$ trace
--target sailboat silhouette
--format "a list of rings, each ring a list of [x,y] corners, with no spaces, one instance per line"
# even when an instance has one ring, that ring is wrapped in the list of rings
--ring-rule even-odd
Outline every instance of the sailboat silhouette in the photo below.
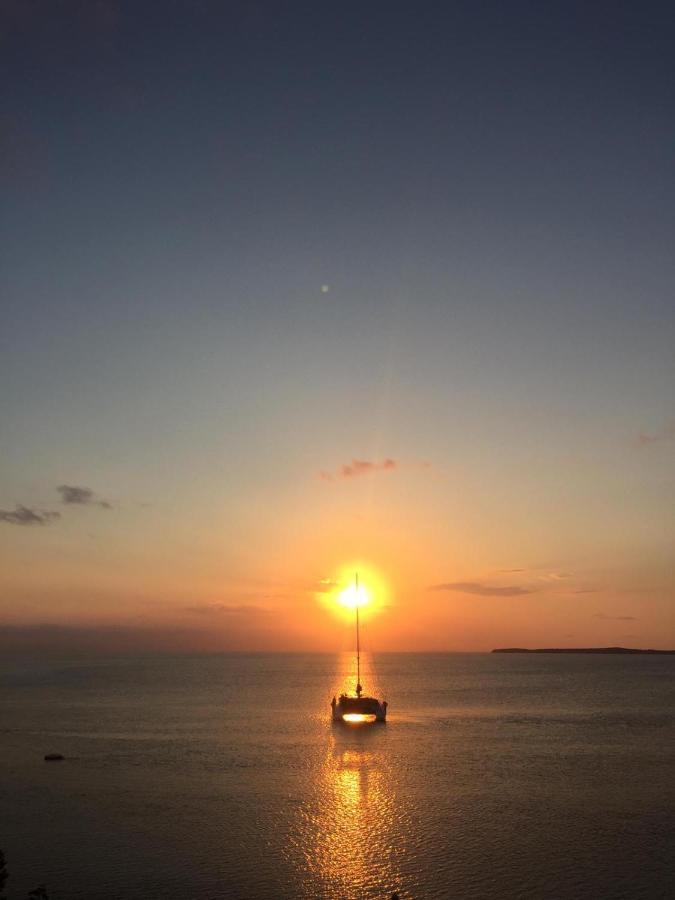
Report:
[[[357,673],[356,686],[354,696],[343,692],[338,699],[333,697],[331,704],[333,722],[350,722],[355,723],[378,722],[386,722],[387,701],[381,701],[373,697],[363,696],[363,689],[360,676],[360,633],[359,610],[359,583],[358,571],[355,575],[355,599],[356,653]]]

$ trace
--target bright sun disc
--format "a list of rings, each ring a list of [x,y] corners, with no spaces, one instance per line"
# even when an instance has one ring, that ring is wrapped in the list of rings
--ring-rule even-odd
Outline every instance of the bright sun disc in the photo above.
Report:
[[[350,609],[360,608],[367,604],[370,599],[366,589],[360,584],[358,588],[353,584],[341,592],[338,596],[338,602],[343,606]]]
[[[381,574],[370,565],[362,560],[353,560],[324,575],[318,585],[319,589],[316,593],[316,600],[333,614],[339,617],[345,623],[354,624],[354,611],[359,610],[365,620],[370,619],[389,605],[389,588]]]

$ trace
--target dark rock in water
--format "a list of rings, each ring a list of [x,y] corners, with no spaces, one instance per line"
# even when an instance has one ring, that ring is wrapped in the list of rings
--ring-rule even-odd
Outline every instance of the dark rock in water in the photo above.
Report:
[[[44,756],[44,761],[60,761],[66,759],[63,755],[59,753],[49,753]]]

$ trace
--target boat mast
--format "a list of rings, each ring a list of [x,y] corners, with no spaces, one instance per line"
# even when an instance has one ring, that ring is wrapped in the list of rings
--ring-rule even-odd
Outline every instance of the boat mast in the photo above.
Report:
[[[360,682],[360,651],[359,628],[359,590],[358,571],[355,575],[356,623],[356,638],[357,660],[357,683],[356,690],[357,696],[360,696],[362,689]]]

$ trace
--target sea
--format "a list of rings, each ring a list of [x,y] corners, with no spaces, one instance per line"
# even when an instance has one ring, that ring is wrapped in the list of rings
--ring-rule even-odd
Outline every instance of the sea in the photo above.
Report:
[[[239,654],[198,656],[63,660],[9,659],[0,662],[0,843],[9,876],[4,893],[12,900],[43,884],[50,900],[273,898],[458,898],[583,898],[602,900],[675,897],[675,656],[444,654],[380,654],[363,660],[365,691],[389,701],[387,724],[337,726],[330,721],[330,698],[354,683],[354,659],[347,655]],[[45,762],[46,753],[61,753],[63,761]]]

